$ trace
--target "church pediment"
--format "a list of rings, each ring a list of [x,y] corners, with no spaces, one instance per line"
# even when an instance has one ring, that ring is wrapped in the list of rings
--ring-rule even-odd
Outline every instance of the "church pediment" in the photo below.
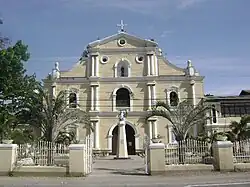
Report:
[[[136,36],[131,35],[125,32],[119,32],[119,33],[107,37],[90,43],[89,46],[91,48],[129,48],[148,47],[157,47],[158,44],[155,41],[143,39]]]

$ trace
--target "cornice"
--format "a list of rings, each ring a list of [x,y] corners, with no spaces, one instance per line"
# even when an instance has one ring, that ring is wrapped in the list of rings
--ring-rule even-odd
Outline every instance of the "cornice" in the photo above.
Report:
[[[171,82],[190,81],[190,78],[183,75],[167,75],[163,76],[153,76],[133,77],[104,77],[106,78],[98,77],[93,78],[81,77],[76,77],[68,78],[70,77],[62,78],[62,77],[55,82],[60,83],[65,83],[80,84],[84,84],[93,82],[106,83],[104,82],[113,83],[120,83],[139,82],[155,82],[153,81],[160,82],[162,81]],[[199,82],[199,81],[203,81],[204,77],[205,76],[194,76],[196,77],[192,77],[192,80]]]
[[[128,53],[142,53],[155,52],[157,51],[157,47],[138,47],[134,48],[94,48],[90,49],[90,53],[94,53],[98,54],[96,53],[109,54],[113,54],[111,55],[115,54]]]
[[[101,112],[95,111],[89,111],[90,117],[95,119],[99,117],[116,117],[119,113],[119,111],[111,112],[113,111],[109,112],[103,112],[99,111]],[[128,111],[128,116],[131,117],[136,117],[140,116],[141,117],[146,117],[148,115],[148,111]]]

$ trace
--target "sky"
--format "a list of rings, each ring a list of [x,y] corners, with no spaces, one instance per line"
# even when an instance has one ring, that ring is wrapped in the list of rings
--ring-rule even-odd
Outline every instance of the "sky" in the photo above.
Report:
[[[223,95],[238,95],[242,89],[250,89],[250,13],[249,9],[250,5],[250,0],[21,0],[0,0],[0,16],[3,20],[4,24],[0,26],[0,30],[2,34],[9,37],[13,43],[18,40],[23,40],[24,43],[28,45],[31,56],[30,60],[24,64],[30,74],[36,73],[38,79],[42,79],[51,71],[54,66],[55,61],[60,61],[60,70],[66,70],[71,68],[77,61],[81,55],[87,44],[97,39],[112,35],[118,32],[117,24],[122,20],[127,24],[126,31],[130,34],[147,39],[153,38],[159,45],[168,60],[172,63],[180,67],[185,67],[187,60],[191,60],[193,64],[200,74],[205,76],[204,85],[206,94]]]

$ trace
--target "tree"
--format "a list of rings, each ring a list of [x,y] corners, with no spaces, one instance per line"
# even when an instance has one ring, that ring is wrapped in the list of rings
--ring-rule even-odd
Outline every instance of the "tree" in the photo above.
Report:
[[[60,91],[55,98],[47,91],[42,88],[44,87],[38,87],[34,93],[32,99],[31,97],[31,102],[27,102],[26,108],[28,109],[22,112],[22,116],[27,120],[29,124],[41,130],[43,140],[52,142],[56,142],[62,134],[62,132],[66,132],[68,127],[75,127],[79,123],[84,124],[86,128],[92,129],[90,121],[90,117],[88,113],[77,108],[71,109],[66,101],[67,99],[67,95],[65,91]]]
[[[210,118],[206,114],[207,111],[211,109],[211,107],[207,105],[204,105],[202,101],[196,106],[190,105],[186,100],[184,101],[179,103],[176,107],[171,109],[166,103],[160,101],[156,103],[156,105],[148,115],[146,119],[147,119],[154,116],[158,116],[162,117],[166,119],[171,123],[176,140],[178,143],[178,149],[179,161],[182,165],[183,164],[185,160],[185,141],[190,130],[196,124],[201,125],[199,124],[204,124],[207,119]]]
[[[234,136],[235,140],[242,140],[250,137],[250,130],[248,126],[248,123],[250,123],[250,116],[243,116],[240,121],[241,122],[232,121],[230,125],[230,129],[231,129]]]
[[[195,107],[187,102],[187,101],[180,102],[176,108],[171,108],[165,103],[160,101],[156,103],[156,105],[148,115],[146,118],[147,119],[154,116],[159,116],[164,118],[168,120],[171,124],[173,128],[173,132],[178,142],[186,139],[187,136],[190,129],[196,124],[204,124],[205,120],[209,119],[211,117],[207,116],[206,117],[206,112],[212,108],[208,105],[204,105],[202,101],[196,106]]]
[[[26,75],[26,71],[23,63],[29,59],[29,54],[27,51],[28,46],[24,45],[22,41],[18,41],[15,45],[4,48],[0,50],[0,110],[0,114],[3,118],[1,119],[5,122],[0,124],[0,129],[9,129],[4,133],[6,138],[7,136],[6,132],[11,133],[9,130],[14,128],[18,126],[20,121],[18,113],[23,110],[23,103],[28,100],[31,93],[34,88],[38,83],[36,80],[34,75],[30,76]],[[10,137],[10,134],[8,134],[8,137]]]
[[[2,36],[0,32],[0,49],[3,49],[8,43],[9,45],[9,38]],[[3,24],[3,19],[0,18],[0,25]]]

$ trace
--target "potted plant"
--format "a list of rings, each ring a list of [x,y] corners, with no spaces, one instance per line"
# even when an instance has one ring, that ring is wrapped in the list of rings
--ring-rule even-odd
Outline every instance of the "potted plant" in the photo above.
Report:
[[[155,137],[151,139],[153,143],[160,143],[162,138],[163,137],[159,135],[161,134],[157,134],[157,136],[155,136]]]
[[[228,137],[226,133],[222,132],[218,133],[215,135],[215,140],[218,141],[227,141],[228,139]]]

